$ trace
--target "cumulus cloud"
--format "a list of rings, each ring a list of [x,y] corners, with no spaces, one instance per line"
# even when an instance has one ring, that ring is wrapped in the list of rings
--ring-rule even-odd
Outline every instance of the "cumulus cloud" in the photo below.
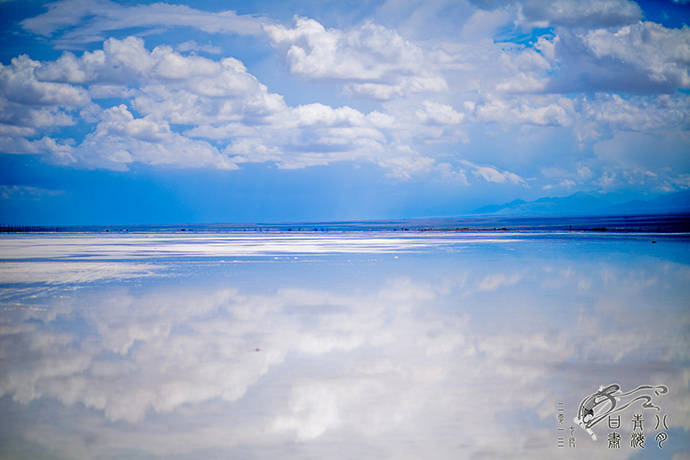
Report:
[[[598,126],[605,124],[621,130],[634,131],[679,130],[683,131],[690,128],[690,96],[686,95],[634,96],[625,97],[615,94],[598,94],[591,98],[582,98],[579,102],[578,112],[581,119],[593,122]]]
[[[573,100],[563,97],[548,96],[534,97],[510,97],[506,98],[491,96],[487,100],[476,103],[470,102],[466,104],[466,108],[473,114],[473,120],[484,122],[496,122],[505,124],[524,123],[545,126],[562,126],[570,124],[574,115]]]
[[[527,182],[523,178],[516,174],[505,170],[500,170],[495,167],[486,165],[478,165],[466,160],[461,160],[460,163],[469,168],[472,173],[477,177],[482,179],[485,181],[495,183],[511,183],[513,184],[527,186]]]
[[[85,53],[79,58],[68,52],[56,61],[43,65],[24,56],[13,60],[12,65],[1,68],[0,81],[5,102],[0,113],[12,125],[4,130],[10,134],[21,133],[29,136],[35,134],[38,127],[75,124],[69,113],[78,108],[85,108],[84,116],[98,122],[96,128],[78,145],[73,146],[48,138],[33,140],[17,137],[5,137],[2,141],[3,151],[21,153],[47,153],[63,162],[77,162],[89,165],[122,169],[134,161],[150,164],[172,164],[190,166],[213,166],[226,169],[237,167],[206,142],[187,138],[171,130],[166,120],[156,119],[154,113],[142,118],[135,118],[124,104],[103,110],[92,103],[88,93],[80,84],[97,83],[114,83],[134,85],[166,80],[177,81],[184,80],[191,89],[203,87],[203,92],[221,95],[237,95],[253,83],[258,90],[265,89],[234,60],[217,63],[192,56],[185,59],[167,47],[158,48],[149,54],[140,39],[131,37],[122,41],[110,39],[105,42],[103,50]],[[214,72],[221,73],[215,86],[204,86],[204,79]],[[234,70],[237,77],[219,72],[224,68]],[[155,94],[156,87],[152,86],[150,93]],[[146,97],[140,106],[146,107]]]
[[[89,105],[91,101],[87,91],[69,84],[41,81],[36,78],[36,71],[42,64],[23,55],[12,59],[10,65],[0,65],[0,134],[14,137],[18,140],[25,136],[34,136],[39,133],[41,129],[48,129],[54,127],[69,126],[77,124],[76,111]]]
[[[409,93],[442,91],[448,88],[443,77],[429,70],[424,51],[416,45],[406,40],[396,32],[370,22],[349,30],[327,29],[316,20],[298,17],[293,28],[277,25],[266,25],[264,29],[275,46],[286,49],[286,57],[291,72],[311,78],[340,80],[346,82],[345,90],[349,93],[381,99],[387,99]]]
[[[690,77],[688,69],[690,65],[690,29],[687,25],[680,29],[670,29],[652,22],[640,22],[640,23],[623,27],[616,31],[601,29],[590,31],[583,37],[583,42],[597,59],[609,58],[631,66],[647,77],[649,81],[670,89],[690,87]]]
[[[690,31],[686,28],[671,28],[648,21],[640,21],[640,9],[634,2],[613,0],[604,2],[516,2],[508,8],[517,8],[526,19],[544,21],[541,27],[554,26],[553,31],[540,36],[530,46],[510,44],[510,41],[485,47],[484,54],[491,57],[484,65],[483,86],[485,91],[541,93],[620,92],[643,94],[668,93],[688,86],[688,58],[690,51]],[[498,5],[483,5],[495,9]],[[615,20],[626,16],[628,20]],[[477,63],[482,59],[472,58]]]
[[[292,71],[309,76],[335,78],[353,80],[380,80],[395,72],[414,73],[419,67],[419,59],[423,57],[421,50],[392,31],[371,23],[366,24],[359,28],[348,32],[332,29],[327,30],[319,23],[312,19],[297,17],[294,29],[276,25],[265,26],[265,30],[275,45],[287,46],[287,58]]]
[[[2,94],[8,101],[28,105],[56,105],[70,107],[76,107],[84,105],[89,102],[88,94],[82,89],[69,85],[36,80],[35,70],[40,67],[40,63],[31,59],[27,55],[23,55],[12,59],[11,66],[1,66]]]
[[[421,121],[430,123],[447,124],[457,124],[462,122],[464,118],[464,114],[456,111],[450,105],[437,103],[429,101],[424,101],[422,105],[422,109],[417,111],[417,114]]]
[[[668,28],[652,22],[640,22],[619,28],[578,31],[559,29],[557,37],[552,46],[545,47],[540,45],[543,54],[551,56],[551,73],[544,89],[549,92],[617,92],[643,94],[671,93],[681,88],[687,88],[689,83],[688,70],[690,51],[690,30],[686,27],[679,29]]]
[[[42,154],[64,163],[71,163],[75,161],[73,154],[73,147],[70,143],[66,143],[62,140],[58,140],[45,136],[39,139],[31,140],[19,137],[9,136],[0,136],[0,152],[12,154]]]
[[[196,167],[213,167],[219,169],[237,169],[236,165],[227,158],[219,153],[217,149],[205,141],[191,139],[171,131],[167,123],[154,121],[150,118],[134,118],[125,105],[120,105],[104,111],[101,120],[97,125],[95,131],[89,134],[75,151],[80,161],[87,165],[91,164],[109,167],[113,169],[126,169],[128,163],[137,162],[154,165],[163,164]]]
[[[437,76],[424,76],[420,77],[413,77],[403,78],[393,83],[350,83],[344,86],[344,90],[345,94],[354,95],[377,100],[389,100],[397,97],[401,97],[413,93],[434,93],[442,92],[448,88],[447,84],[443,77]]]
[[[224,150],[228,153],[234,155],[237,161],[275,161],[283,168],[298,168],[344,160],[372,161],[380,164],[387,155],[387,149],[397,148],[389,142],[381,124],[385,117],[375,112],[365,114],[349,107],[334,108],[320,104],[309,104],[287,109],[272,116],[269,124],[255,127],[245,136],[235,138]],[[408,156],[416,156],[415,152],[401,152]]]
[[[102,50],[85,52],[79,57],[67,51],[57,61],[34,64],[33,69],[39,84],[63,86],[96,100],[105,97],[130,98],[131,103],[100,109],[91,107],[88,112],[81,111],[96,126],[81,142],[70,149],[71,160],[91,166],[125,169],[130,162],[235,169],[237,163],[272,161],[285,168],[298,168],[340,161],[367,161],[376,163],[402,177],[430,163],[408,146],[398,145],[391,133],[397,129],[390,115],[377,111],[364,113],[347,106],[336,108],[317,103],[288,107],[280,95],[272,93],[249,72],[241,62],[233,58],[214,60],[194,55],[184,55],[164,45],[148,51],[141,38],[129,37],[123,40],[107,39]],[[445,105],[430,106],[426,102],[426,120],[457,123],[463,116]],[[175,125],[188,126],[182,133],[176,130]]]
[[[232,169],[249,162],[271,162],[282,168],[299,168],[343,162],[368,162],[382,167],[388,175],[402,178],[444,171],[468,179],[458,156],[448,157],[445,144],[476,146],[496,124],[506,132],[520,128],[547,137],[552,130],[561,128],[577,138],[580,159],[591,158],[593,144],[615,137],[617,131],[678,132],[687,130],[687,96],[677,90],[690,88],[689,28],[671,28],[643,20],[639,6],[626,0],[568,2],[531,0],[508,2],[479,1],[468,4],[396,2],[380,6],[378,17],[340,25],[298,16],[291,25],[231,12],[214,13],[168,4],[124,6],[106,0],[94,3],[73,0],[48,4],[46,13],[22,21],[24,29],[51,39],[53,44],[71,46],[103,40],[102,48],[79,53],[65,52],[55,61],[36,61],[22,55],[0,69],[0,143],[8,153],[45,153],[60,162],[125,170],[133,162]],[[327,105],[315,92],[283,97],[258,80],[234,54],[202,38],[148,48],[140,37],[105,38],[124,27],[141,27],[144,33],[157,33],[167,27],[183,27],[214,34],[253,34],[263,40],[263,45],[284,58],[290,75],[281,82],[281,91],[318,81],[321,90],[337,92]],[[459,32],[434,34],[428,29],[445,24],[443,14],[456,15]],[[66,138],[67,128],[75,125],[88,134],[72,141]],[[521,38],[536,26],[549,28],[526,41]],[[599,176],[604,165],[588,160],[588,166]],[[543,165],[531,164],[524,173],[530,175]],[[571,170],[567,179],[580,184]],[[489,159],[500,170],[500,158]],[[469,176],[483,180],[491,174]],[[392,14],[396,7],[408,13]]]

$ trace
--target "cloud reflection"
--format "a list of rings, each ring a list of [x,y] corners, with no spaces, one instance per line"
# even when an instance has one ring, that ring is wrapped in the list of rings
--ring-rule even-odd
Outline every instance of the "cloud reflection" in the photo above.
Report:
[[[408,276],[387,274],[384,266],[375,276],[381,279],[374,287],[321,288],[305,283],[286,287],[268,280],[260,291],[220,284],[165,283],[142,290],[125,284],[69,293],[42,310],[17,310],[3,317],[0,329],[0,392],[4,406],[43,414],[36,423],[14,424],[24,441],[69,457],[165,456],[350,457],[375,455],[388,458],[554,457],[555,451],[554,401],[566,400],[573,412],[581,397],[613,378],[625,386],[662,382],[672,389],[664,406],[675,428],[690,430],[687,333],[690,317],[683,303],[687,266],[651,259],[642,265],[580,260],[556,262],[549,268],[507,266],[498,271],[498,262],[479,267],[470,259],[454,273],[416,271]],[[582,432],[577,453],[606,458],[605,446],[586,442]]]

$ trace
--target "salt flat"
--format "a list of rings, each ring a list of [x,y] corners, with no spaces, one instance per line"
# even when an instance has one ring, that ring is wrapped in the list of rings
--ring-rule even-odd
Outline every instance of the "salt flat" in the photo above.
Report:
[[[157,457],[355,457],[376,455],[389,458],[455,458],[472,456],[554,458],[568,454],[557,447],[556,402],[564,403],[569,427],[581,401],[601,385],[617,383],[629,391],[640,385],[667,385],[669,393],[655,399],[660,410],[636,407],[622,413],[624,421],[640,411],[646,419],[647,451],[663,456],[680,448],[690,425],[688,376],[690,245],[686,237],[637,235],[437,234],[362,234],[337,235],[272,234],[268,235],[32,235],[0,239],[3,261],[0,265],[0,405],[5,423],[0,426],[2,452],[21,457],[40,455],[76,458]],[[609,459],[606,425],[597,425],[598,441],[576,425],[577,454]],[[663,451],[654,441],[654,414],[667,415],[670,423]],[[622,456],[635,452],[626,446]]]

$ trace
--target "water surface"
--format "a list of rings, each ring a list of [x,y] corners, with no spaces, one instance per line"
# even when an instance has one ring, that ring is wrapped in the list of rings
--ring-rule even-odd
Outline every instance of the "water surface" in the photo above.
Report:
[[[687,235],[595,232],[377,232],[301,233],[275,230],[269,234],[212,232],[12,234],[0,237],[0,448],[5,458],[531,458],[618,457],[670,458],[690,454],[689,330],[690,240]],[[621,412],[621,448],[609,449],[607,420],[593,427],[597,441],[572,421],[583,398],[612,382],[629,391],[641,385],[667,385],[669,392],[654,398],[658,409],[635,406]],[[631,447],[632,417],[642,413],[645,448]],[[665,416],[669,429],[655,429],[656,415]],[[574,425],[575,447],[569,447],[569,425]],[[654,436],[663,431],[667,437],[660,448]],[[558,408],[564,408],[564,423],[558,424]]]

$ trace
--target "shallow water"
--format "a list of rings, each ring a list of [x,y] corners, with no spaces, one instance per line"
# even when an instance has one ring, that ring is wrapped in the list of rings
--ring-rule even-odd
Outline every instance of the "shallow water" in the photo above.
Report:
[[[270,233],[202,233],[184,234],[19,234],[0,237],[0,448],[3,458],[164,458],[540,458],[609,457],[664,458],[690,454],[690,308],[690,239],[687,235],[568,233],[449,233],[351,232],[340,234]],[[621,428],[609,429],[607,417],[591,428],[596,440],[573,420],[583,399],[614,382],[625,392],[647,385],[668,387],[667,394],[640,389],[634,396],[648,394],[656,407],[642,407],[640,400],[612,415],[620,416]],[[643,415],[644,448],[631,446],[635,414]],[[613,430],[621,435],[620,448],[609,448],[607,437]],[[616,409],[632,400],[623,396]],[[570,448],[570,425],[576,446]]]

